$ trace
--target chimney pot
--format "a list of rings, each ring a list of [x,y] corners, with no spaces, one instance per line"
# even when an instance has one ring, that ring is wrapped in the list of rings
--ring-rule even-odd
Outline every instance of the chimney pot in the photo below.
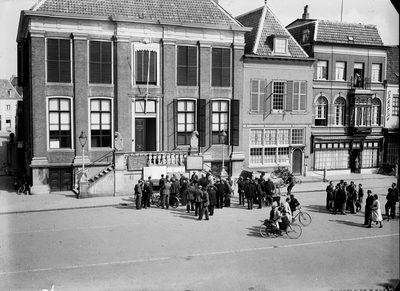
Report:
[[[307,4],[304,8],[304,12],[302,16],[302,19],[309,19],[308,6]]]

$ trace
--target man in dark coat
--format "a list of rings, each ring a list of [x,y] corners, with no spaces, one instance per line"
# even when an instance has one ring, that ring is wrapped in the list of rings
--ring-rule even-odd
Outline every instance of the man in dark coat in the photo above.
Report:
[[[371,207],[374,201],[374,200],[371,189],[367,191],[367,196],[366,200],[365,209],[364,224],[362,225],[369,225],[370,218],[371,214]]]
[[[224,197],[225,193],[225,184],[219,179],[218,178],[216,183],[217,191],[217,208],[223,208]]]
[[[256,194],[257,204],[259,205],[258,209],[262,209],[263,195],[262,187],[261,187],[260,183],[256,180],[254,180],[254,182],[256,190]]]
[[[239,204],[244,206],[245,202],[244,200],[245,196],[245,192],[246,184],[244,181],[242,176],[239,177],[238,186],[239,203]]]
[[[186,194],[187,206],[187,213],[191,212],[189,211],[194,211],[195,195],[196,190],[193,183],[191,181],[190,183],[187,190]]]
[[[390,216],[393,220],[395,217],[396,203],[397,197],[396,192],[392,189],[394,188],[388,188],[388,192],[386,196],[387,201],[385,205],[385,210],[387,218],[387,222],[388,221]]]
[[[203,174],[202,174],[200,179],[199,180],[198,184],[202,186],[203,190],[204,189],[207,187],[208,181],[205,175]]]
[[[209,210],[209,214],[211,217],[214,213],[214,209],[217,204],[217,189],[214,185],[210,184],[209,184],[207,188],[207,191],[209,195],[209,207],[208,205]]]
[[[328,186],[326,188],[326,209],[329,210],[330,208],[330,202],[331,202],[333,198],[333,194],[334,188],[333,183],[334,182],[330,181]]]
[[[247,183],[246,192],[246,196],[248,203],[248,209],[253,209],[253,200],[256,194],[256,187],[253,181],[254,180],[250,180],[248,184]]]
[[[292,174],[289,174],[288,179],[287,177],[286,183],[288,184],[287,191],[287,195],[290,195],[293,188],[295,184],[295,180]]]
[[[195,211],[195,216],[199,215],[202,205],[202,195],[203,191],[202,190],[202,186],[200,185],[199,184],[197,189],[195,189],[194,193]]]
[[[204,214],[205,216],[205,220],[209,220],[208,205],[209,207],[209,195],[205,187],[204,189],[200,184],[199,189],[201,186],[202,192],[202,196],[201,194],[202,201],[200,205],[199,217],[198,220],[202,220]]]

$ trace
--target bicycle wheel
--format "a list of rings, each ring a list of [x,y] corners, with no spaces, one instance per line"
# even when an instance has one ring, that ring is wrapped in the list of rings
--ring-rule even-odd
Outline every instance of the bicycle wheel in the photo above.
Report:
[[[301,236],[302,232],[302,229],[300,225],[296,224],[290,224],[287,226],[286,233],[290,239],[296,239]]]
[[[264,238],[269,236],[268,231],[267,233],[267,228],[264,223],[260,225],[259,230],[260,233],[263,238],[264,236]]]
[[[310,225],[311,221],[312,220],[310,215],[309,214],[305,212],[301,212],[300,214],[299,212],[298,218],[300,223],[304,226],[306,226]]]
[[[177,197],[173,196],[170,198],[170,206],[174,208],[177,208],[179,205],[179,199]]]

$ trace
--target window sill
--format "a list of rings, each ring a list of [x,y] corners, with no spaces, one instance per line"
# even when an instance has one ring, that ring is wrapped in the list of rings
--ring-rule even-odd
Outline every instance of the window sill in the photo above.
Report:
[[[49,148],[46,150],[49,152],[71,152],[71,153],[75,152],[75,149],[67,148],[56,148],[58,149],[52,148],[51,149]]]
[[[88,83],[88,86],[91,87],[105,87],[110,88],[114,87],[114,84],[110,84],[96,83]]]
[[[71,88],[74,84],[71,82],[65,83],[67,82],[46,82],[46,85],[51,86],[71,86]]]

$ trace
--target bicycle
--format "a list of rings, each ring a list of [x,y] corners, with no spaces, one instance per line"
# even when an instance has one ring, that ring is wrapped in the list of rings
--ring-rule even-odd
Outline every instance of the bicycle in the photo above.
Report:
[[[312,220],[310,215],[308,213],[304,212],[301,211],[301,207],[299,206],[297,210],[300,211],[297,214],[292,217],[292,222],[295,222],[297,218],[300,223],[301,224],[306,227],[306,226],[310,225]]]
[[[152,194],[152,195],[150,198],[150,203],[151,205],[155,205],[158,209],[160,207],[162,203],[160,194]],[[169,206],[173,207],[171,208],[176,208],[178,207],[180,202],[179,199],[176,195],[170,195],[169,198]]]
[[[279,166],[273,170],[270,174],[271,178],[275,179],[278,178],[282,178],[284,181],[290,174],[289,168],[282,166],[277,165]]]
[[[273,221],[269,220],[270,219],[265,219],[263,223],[259,226],[259,231],[262,237],[277,237],[281,235],[281,233],[286,233],[287,236],[292,239],[296,239],[300,237],[302,233],[302,229],[300,225],[292,223],[291,224],[287,223],[287,227],[283,230],[277,229]]]

